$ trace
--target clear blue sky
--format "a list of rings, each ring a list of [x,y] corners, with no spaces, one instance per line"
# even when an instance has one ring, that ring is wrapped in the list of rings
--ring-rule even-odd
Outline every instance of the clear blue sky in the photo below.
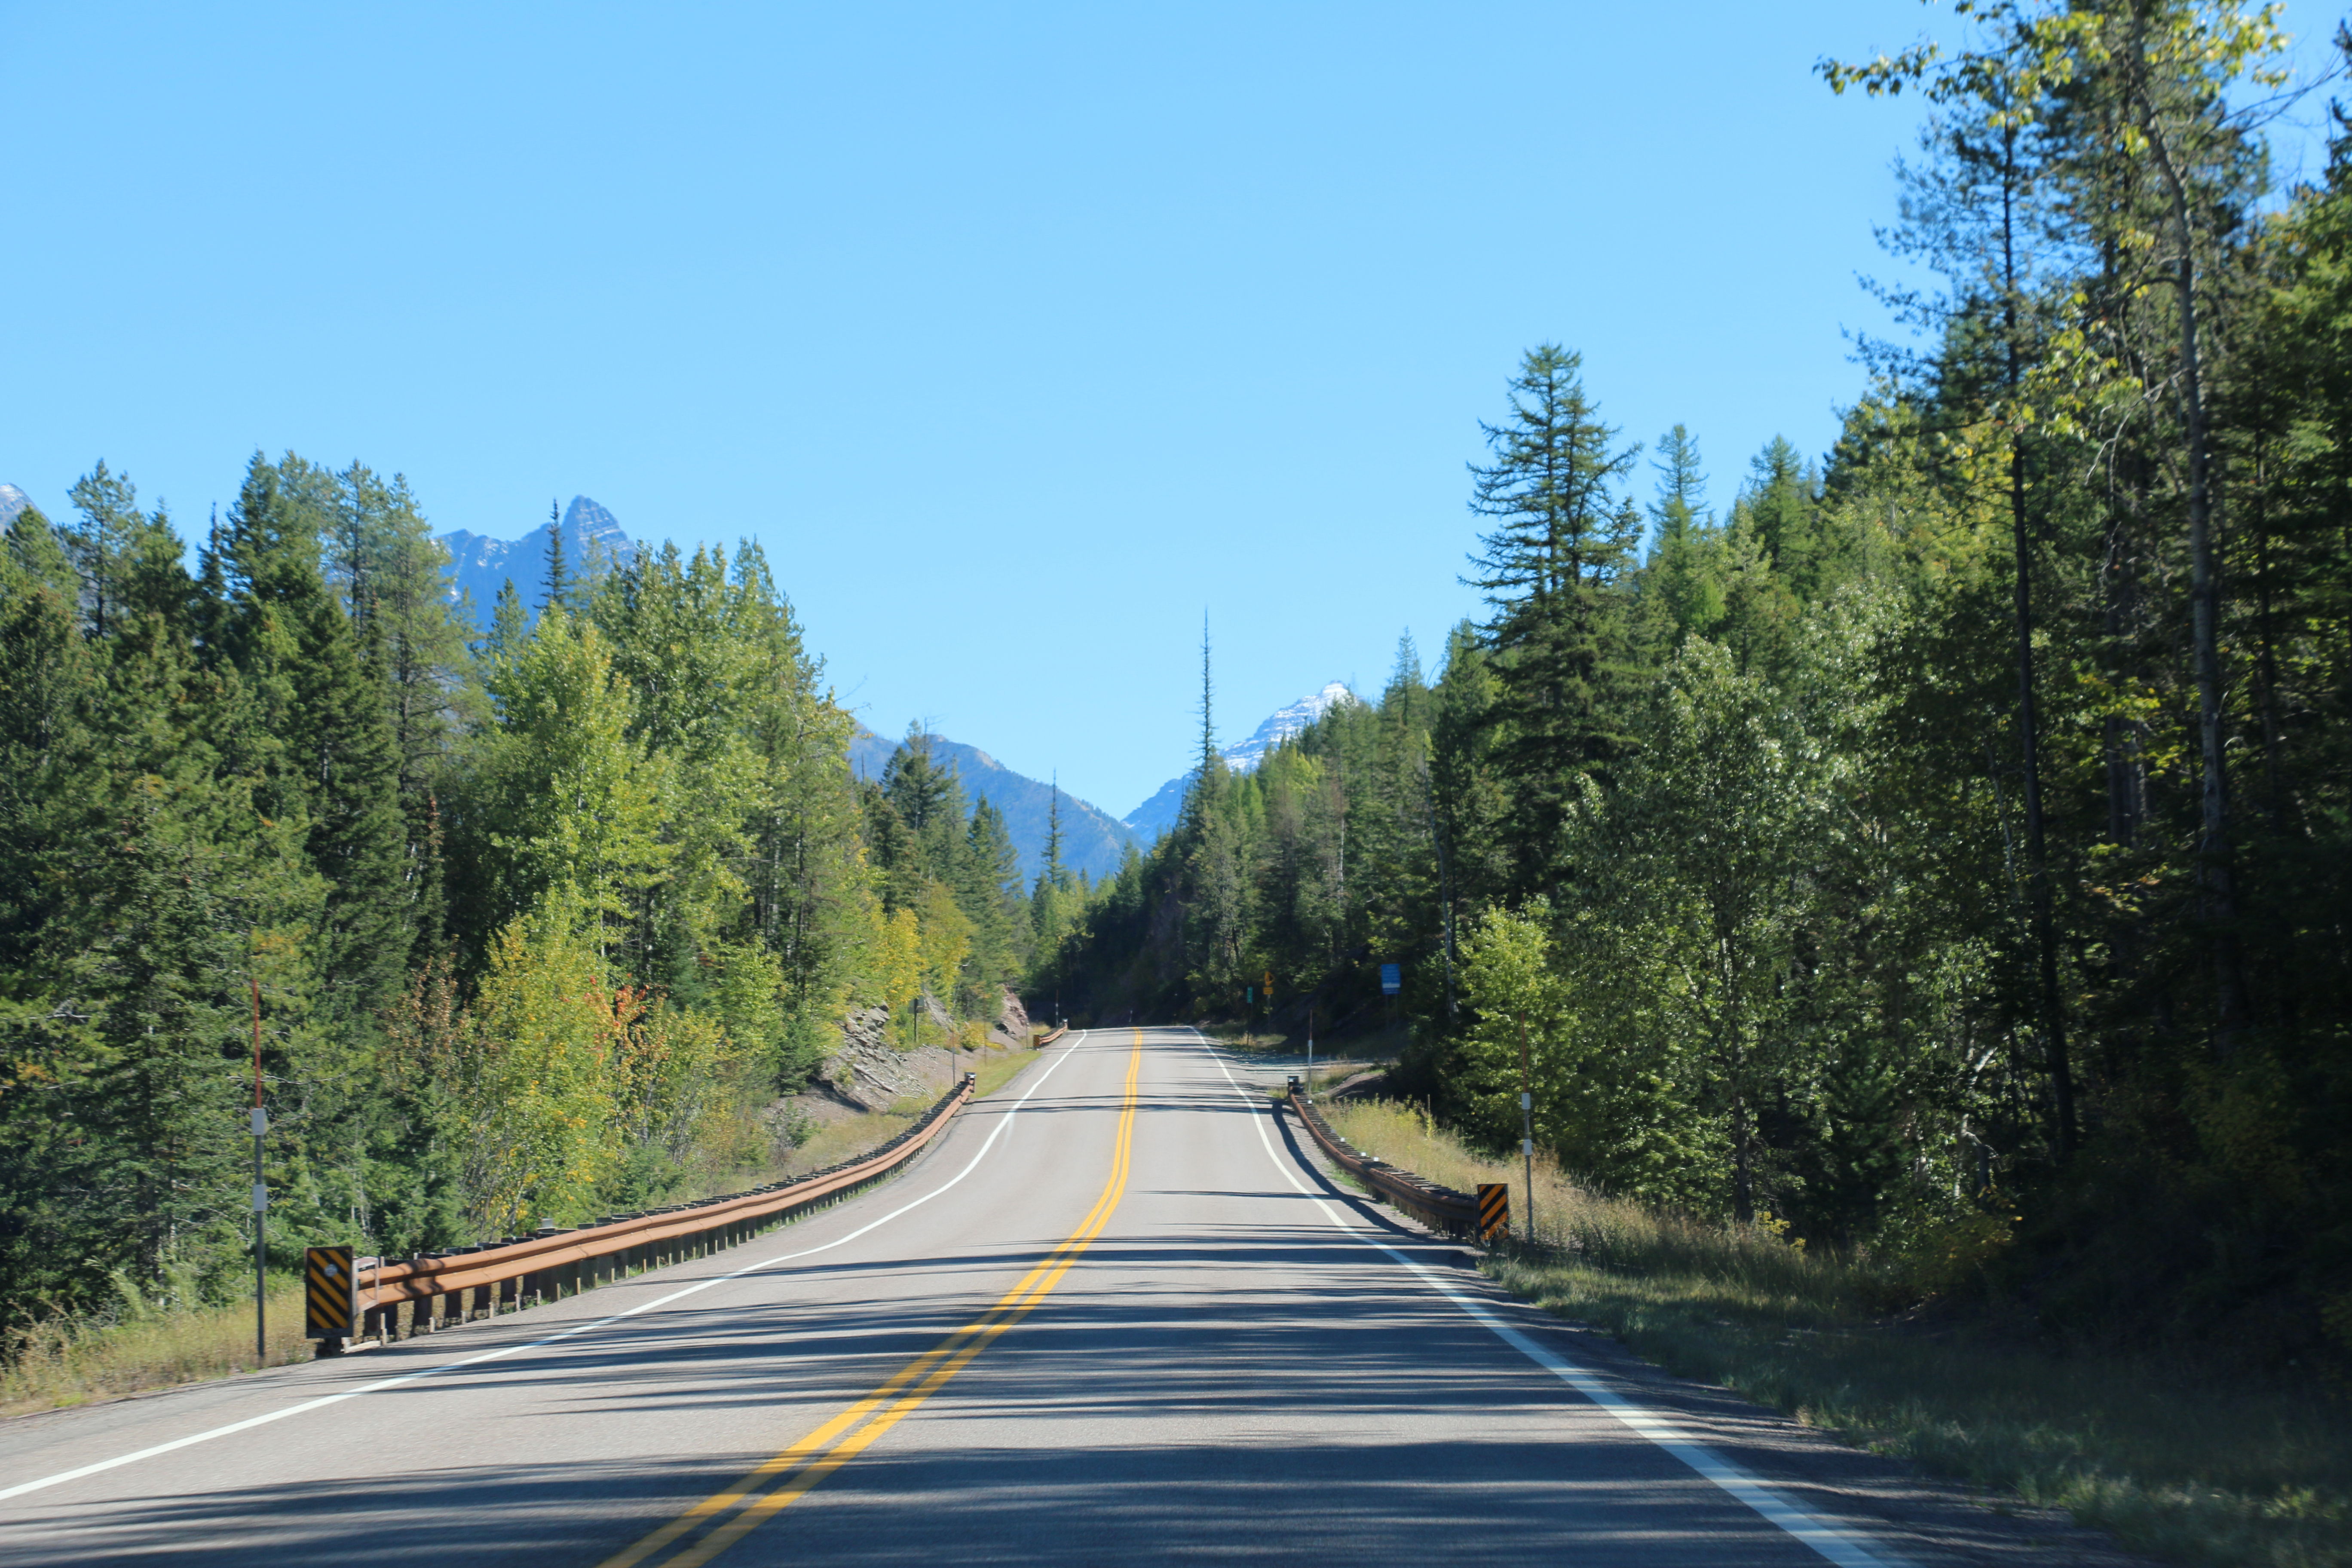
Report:
[[[1330,5],[1,5],[0,258],[0,473],[50,510],[101,457],[197,531],[256,447],[406,473],[436,526],[518,537],[574,492],[596,497],[637,537],[762,542],[845,699],[886,734],[915,717],[1120,813],[1180,768],[1192,743],[1202,611],[1213,620],[1221,729],[1230,734],[1332,677],[1376,689],[1407,626],[1428,656],[1475,600],[1456,580],[1473,537],[1464,468],[1521,351],[1549,338],[1584,352],[1589,386],[1631,440],[1685,421],[1702,439],[1718,505],[1774,433],[1821,452],[1861,382],[1841,331],[1881,325],[1860,289],[1916,107],[1833,99],[1810,73],[1817,57],[1897,47],[1948,20],[1905,0],[1805,4]]]

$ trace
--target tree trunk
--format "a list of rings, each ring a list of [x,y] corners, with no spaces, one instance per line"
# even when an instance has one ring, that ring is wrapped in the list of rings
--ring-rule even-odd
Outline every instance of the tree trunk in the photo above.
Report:
[[[2046,1060],[2053,1093],[2056,1155],[2062,1162],[2071,1157],[2076,1142],[2076,1118],[2065,1022],[2059,985],[2053,913],[2053,895],[2045,847],[2032,644],[2032,553],[2023,443],[2014,426],[2010,440],[2009,479],[2014,549],[2014,618],[2030,902],[2039,974],[2039,1001]],[[2013,225],[2015,131],[2005,135],[2001,239],[2005,292],[2006,374],[2012,422],[2017,416],[2021,378],[2020,334]]]
[[[2168,190],[2179,250],[2175,280],[2179,319],[2180,394],[2189,482],[2188,503],[2190,538],[2192,668],[2199,702],[2199,732],[2202,768],[2199,857],[2217,1002],[2215,1047],[2226,1055],[2250,1021],[2235,921],[2234,881],[2230,827],[2221,665],[2218,648],[2220,571],[2214,540],[2217,521],[2211,479],[2211,451],[2203,411],[2196,266],[2187,193],[2152,112],[2143,112],[2143,129]]]

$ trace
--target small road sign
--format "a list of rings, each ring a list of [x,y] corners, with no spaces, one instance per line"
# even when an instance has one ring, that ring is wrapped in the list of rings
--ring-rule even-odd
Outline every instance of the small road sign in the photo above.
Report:
[[[352,1247],[310,1247],[306,1253],[306,1337],[324,1342],[320,1354],[331,1354],[341,1348],[341,1342],[352,1334],[356,1310],[356,1285]]]
[[[1388,995],[1396,995],[1402,992],[1402,978],[1401,964],[1391,963],[1381,964],[1381,978],[1382,994]]]
[[[1507,1185],[1504,1184],[1480,1184],[1476,1190],[1479,1238],[1486,1243],[1507,1237],[1510,1235],[1510,1209]]]

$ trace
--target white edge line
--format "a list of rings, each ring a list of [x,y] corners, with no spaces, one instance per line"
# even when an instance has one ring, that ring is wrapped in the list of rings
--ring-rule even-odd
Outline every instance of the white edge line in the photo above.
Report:
[[[129,1453],[0,1489],[1,1501],[235,1434],[370,1394],[384,1391],[442,1373],[499,1360],[552,1344],[644,1313],[735,1279],[829,1250],[853,1241],[955,1187],[977,1167],[1026,1102],[1070,1055],[1066,1049],[1045,1069],[992,1130],[983,1144],[963,1169],[940,1186],[843,1237],[818,1247],[760,1260],[597,1320],[570,1327],[537,1340],[469,1356],[310,1400]],[[1089,1031],[1077,1031],[1071,1037],[1074,1044]]]
[[[1353,1226],[1300,1181],[1271,1144],[1264,1118],[1254,1114],[1257,1102],[1237,1083],[1222,1056],[1195,1027],[1192,1032],[1234,1090],[1253,1110],[1253,1122],[1262,1147],[1290,1186],[1315,1205],[1344,1235],[1387,1255],[1497,1337],[1593,1403],[1632,1431],[1655,1446],[1794,1539],[1841,1568],[1897,1568],[1905,1560],[1787,1500],[1779,1491],[1688,1436],[1671,1420],[1622,1396],[1596,1375],[1550,1352],[1401,1251]]]

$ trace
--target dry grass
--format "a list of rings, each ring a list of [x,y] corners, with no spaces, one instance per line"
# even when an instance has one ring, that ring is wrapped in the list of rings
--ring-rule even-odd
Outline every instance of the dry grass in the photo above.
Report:
[[[2108,1529],[2131,1548],[2185,1563],[2287,1568],[2352,1564],[2352,1424],[2340,1391],[2263,1386],[2219,1378],[2182,1358],[2070,1355],[1975,1324],[1930,1331],[1882,1313],[1896,1285],[1885,1269],[1793,1249],[1769,1228],[1701,1224],[1584,1192],[1539,1162],[1535,1181],[1538,1236],[1547,1251],[1494,1256],[1486,1268],[1502,1285],[1559,1316],[1599,1324],[1671,1372],[1726,1385],[1852,1442]],[[1519,1215],[1526,1197],[1517,1163],[1485,1159],[1409,1105],[1324,1101],[1326,1116],[1355,1145],[1454,1188],[1507,1179]]]
[[[5,1364],[0,1364],[0,1415],[13,1415],[231,1375],[256,1369],[253,1305],[249,1300],[234,1306],[175,1310],[131,1300],[111,1322],[56,1320],[10,1333]],[[302,1336],[304,1306],[299,1281],[273,1279],[267,1301],[268,1365],[311,1360],[312,1345]]]

